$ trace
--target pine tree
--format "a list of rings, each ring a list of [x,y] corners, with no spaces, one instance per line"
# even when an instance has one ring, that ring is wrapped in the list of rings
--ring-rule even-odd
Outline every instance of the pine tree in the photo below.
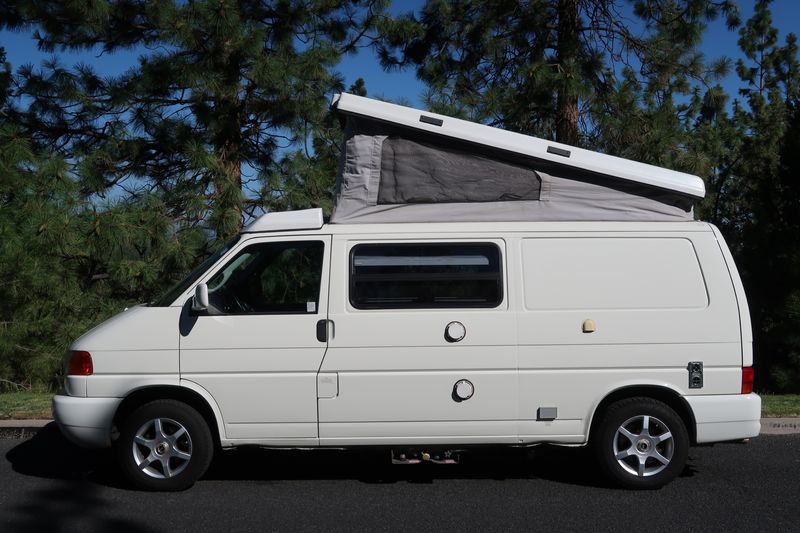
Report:
[[[74,213],[82,211],[73,182],[65,174],[66,163],[59,157],[35,153],[29,141],[12,125],[0,119],[0,276],[3,281],[0,285],[0,392],[12,385],[19,387],[52,383],[70,338],[87,325],[80,314],[98,305],[97,300],[82,293],[78,278],[72,270],[71,258],[83,253],[82,236]]]
[[[706,74],[697,48],[706,20],[724,14],[731,26],[737,23],[737,11],[732,3],[692,0],[659,2],[602,0],[533,0],[525,2],[498,0],[479,2],[468,0],[432,0],[426,3],[418,17],[412,13],[385,24],[380,56],[386,68],[415,65],[418,77],[430,86],[430,105],[436,109],[459,113],[504,128],[572,144],[592,146],[597,114],[618,111],[607,108],[614,103],[618,80],[635,81],[654,96],[666,84],[674,91],[689,93],[691,79],[700,79]],[[724,72],[725,63],[714,66]]]
[[[340,134],[328,109],[328,94],[342,89],[334,68],[338,59],[356,47],[383,6],[377,0],[240,2],[226,0],[185,2],[103,1],[87,3],[31,0],[2,4],[0,27],[34,31],[41,48],[55,55],[40,67],[24,65],[14,72],[0,59],[0,274],[6,282],[0,286],[0,379],[24,385],[55,383],[65,349],[78,334],[129,304],[149,301],[240,227],[248,217],[270,209],[330,205]],[[60,50],[85,50],[95,53],[137,53],[137,65],[120,76],[101,76],[88,64],[65,66],[58,59]]]
[[[754,15],[740,30],[739,45],[747,59],[738,61],[736,70],[743,83],[740,93],[744,101],[736,107],[733,119],[741,139],[729,181],[736,195],[729,211],[723,214],[747,291],[754,327],[755,349],[758,362],[757,377],[761,383],[772,383],[781,390],[800,390],[800,339],[795,332],[800,322],[798,303],[800,299],[800,185],[797,172],[800,168],[800,127],[798,109],[800,105],[800,67],[796,37],[790,33],[782,45],[772,24],[768,0],[756,3]]]
[[[87,199],[65,158],[32,142],[29,135],[10,121],[7,107],[0,107],[0,277],[3,281],[0,285],[0,390],[38,386],[56,386],[66,348],[77,336],[108,316],[133,303],[144,301],[166,284],[159,276],[161,263],[167,260],[181,261],[175,252],[180,249],[169,238],[169,220],[155,201],[101,203]]]
[[[293,204],[292,192],[274,179],[277,160],[312,137],[314,126],[326,118],[327,94],[342,89],[332,68],[343,54],[352,51],[383,5],[375,0],[242,2],[219,0],[188,2],[148,2],[137,0],[115,0],[87,3],[26,0],[0,15],[0,24],[13,28],[34,27],[42,50],[87,49],[110,53],[134,50],[139,56],[138,65],[118,78],[100,77],[90,65],[79,65],[73,70],[52,61],[40,71],[29,67],[21,70],[17,100],[25,109],[15,109],[15,119],[29,128],[37,145],[58,145],[69,159],[77,162],[83,192],[104,196],[119,186],[134,198],[154,193],[164,201],[177,228],[193,227],[203,222],[215,238],[225,239],[240,229],[246,217],[277,205]]]

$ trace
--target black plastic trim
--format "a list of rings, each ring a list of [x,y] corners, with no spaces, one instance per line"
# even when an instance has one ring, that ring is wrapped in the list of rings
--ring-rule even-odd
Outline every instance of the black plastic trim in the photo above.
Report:
[[[322,319],[317,321],[316,326],[316,337],[319,342],[327,342],[328,338],[328,319]]]
[[[436,126],[442,126],[443,124],[443,120],[438,118],[421,115],[420,118],[420,122],[433,125]]]
[[[570,157],[571,153],[571,151],[551,146],[548,146],[547,150],[547,154],[548,153],[565,157]]]

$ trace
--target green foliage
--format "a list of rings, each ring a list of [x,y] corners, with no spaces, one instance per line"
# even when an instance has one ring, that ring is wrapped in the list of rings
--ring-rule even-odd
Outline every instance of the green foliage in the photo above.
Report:
[[[800,337],[796,332],[800,322],[798,311],[800,288],[800,189],[798,182],[800,167],[800,65],[795,35],[789,34],[784,44],[779,43],[772,24],[768,1],[759,1],[753,16],[740,30],[739,44],[747,59],[737,62],[737,72],[742,82],[740,93],[746,105],[738,105],[726,126],[739,140],[727,145],[725,181],[720,190],[728,198],[716,214],[732,245],[747,291],[754,328],[757,382],[780,391],[800,392]]]
[[[248,217],[276,207],[314,205],[324,201],[318,190],[332,182],[332,176],[323,176],[308,152],[301,155],[307,162],[288,154],[309,143],[326,113],[329,93],[342,90],[340,79],[332,69],[343,54],[352,50],[383,6],[378,0],[241,2],[226,0],[146,2],[127,0],[58,3],[27,0],[0,16],[0,23],[15,29],[34,25],[42,50],[88,49],[111,53],[134,49],[139,55],[138,64],[118,77],[99,77],[88,64],[67,68],[52,60],[38,70],[27,65],[19,71],[17,97],[8,115],[25,126],[38,146],[58,146],[62,155],[74,164],[82,193],[106,196],[121,191],[136,199],[156,193],[177,225],[206,228],[215,239],[226,240],[238,231]],[[309,183],[283,184],[283,171],[304,172],[307,166],[315,171]],[[298,187],[312,191],[307,197]]]
[[[147,197],[134,202],[120,200],[100,205],[87,201],[63,158],[34,150],[30,141],[15,128],[6,124],[0,126],[0,277],[0,377],[7,384],[56,386],[66,347],[79,335],[103,319],[127,306],[152,296],[170,282],[168,274],[185,270],[194,261],[205,240],[196,235],[194,252],[186,256],[187,245],[177,247],[162,203],[155,197]]]
[[[355,48],[384,8],[380,0],[239,2],[228,0],[146,2],[135,0],[104,0],[92,3],[27,0],[5,5],[0,14],[0,27],[33,32],[41,48],[55,55],[40,66],[22,65],[13,74],[0,48],[0,280],[0,379],[26,387],[32,384],[56,385],[66,347],[81,333],[127,305],[152,299],[236,232],[251,217],[270,210],[321,206],[329,212],[341,134],[328,109],[328,94],[343,89],[334,68],[341,56]],[[135,66],[118,76],[100,76],[89,64],[63,65],[58,57],[61,50],[89,50],[95,53],[133,52],[139,57]]]
[[[219,246],[251,217],[264,211],[316,207],[329,213],[343,132],[327,106],[327,94],[343,89],[334,67],[342,56],[369,41],[387,69],[412,67],[427,86],[426,101],[433,110],[697,174],[706,179],[707,197],[696,207],[697,215],[719,226],[732,248],[747,291],[753,322],[758,388],[800,392],[800,139],[800,66],[795,35],[779,42],[766,0],[757,1],[754,16],[739,28],[739,45],[745,57],[734,66],[741,83],[738,94],[727,94],[715,81],[730,70],[731,60],[706,62],[698,50],[707,21],[724,16],[730,28],[739,26],[737,8],[728,0],[527,0],[429,0],[418,13],[389,18],[382,0],[287,0],[263,2],[102,0],[98,2],[27,0],[3,4],[0,27],[34,32],[41,48],[55,57],[39,66],[23,65],[13,72],[0,47],[0,381],[0,387],[56,386],[65,348],[79,333],[128,305],[153,298]],[[90,65],[64,66],[58,58],[63,49],[107,54],[125,51],[138,55],[136,66],[118,76],[99,76]],[[362,79],[349,92],[366,95]]]
[[[634,106],[625,110],[636,109],[642,101],[652,110],[635,130],[648,127],[647,119],[658,118],[656,107],[665,115],[673,111],[669,104],[672,93],[688,93],[691,80],[706,76],[698,49],[705,20],[726,14],[729,24],[736,24],[736,9],[731,3],[694,0],[631,3],[613,0],[534,0],[527,2],[496,0],[477,2],[469,0],[429,0],[418,15],[411,14],[382,24],[384,38],[378,52],[386,67],[415,66],[418,77],[430,87],[429,104],[433,110],[451,113],[512,130],[573,144],[605,147],[592,138],[606,130],[595,122],[620,109],[618,90],[628,91],[630,82],[636,84]],[[716,65],[716,74],[725,73],[725,64]]]
[[[91,308],[99,302],[84,298],[75,276],[68,276],[64,267],[69,258],[82,253],[70,228],[77,223],[75,213],[81,208],[75,205],[74,186],[63,174],[63,161],[56,158],[40,158],[33,152],[28,141],[12,128],[6,125],[0,126],[0,247],[0,308],[2,334],[0,338],[0,375],[4,379],[25,385],[51,382],[53,369],[60,364],[63,352],[59,349],[86,324],[73,312],[76,305],[81,309]],[[77,318],[67,322],[66,317]]]

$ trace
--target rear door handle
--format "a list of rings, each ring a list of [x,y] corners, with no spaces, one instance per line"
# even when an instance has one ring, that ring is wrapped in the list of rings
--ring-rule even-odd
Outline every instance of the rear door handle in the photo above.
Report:
[[[333,321],[326,319],[322,319],[317,322],[316,327],[316,337],[319,342],[327,342],[329,339],[329,331],[333,326]]]

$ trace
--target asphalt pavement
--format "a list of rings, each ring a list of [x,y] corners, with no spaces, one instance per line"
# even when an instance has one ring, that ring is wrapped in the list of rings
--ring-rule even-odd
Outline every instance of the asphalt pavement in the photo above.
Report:
[[[532,454],[516,449],[485,449],[468,456],[460,466],[438,465],[391,466],[382,457],[349,451],[278,451],[251,449],[223,452],[215,461],[209,473],[190,490],[180,493],[147,493],[131,490],[121,482],[109,453],[80,450],[66,442],[52,423],[31,437],[0,440],[0,532],[54,531],[173,532],[178,531],[508,531],[621,531],[625,530],[670,531],[800,531],[800,435],[761,436],[748,442],[691,448],[688,466],[680,477],[661,490],[648,492],[618,490],[607,487],[584,449],[541,447]]]

